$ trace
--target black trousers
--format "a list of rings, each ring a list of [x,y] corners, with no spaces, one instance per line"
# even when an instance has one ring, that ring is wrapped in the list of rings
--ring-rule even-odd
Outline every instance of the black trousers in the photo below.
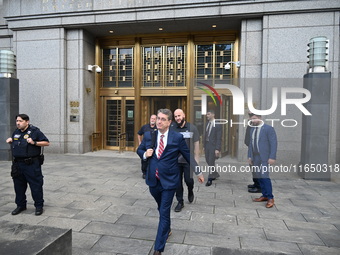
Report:
[[[147,160],[143,160],[142,158],[141,163],[141,170],[143,174],[146,174],[148,163],[148,161]]]
[[[194,180],[191,173],[189,164],[187,163],[179,163],[180,175],[180,182],[177,188],[176,193],[176,197],[177,201],[182,203],[184,202],[183,195],[184,191],[183,186],[183,174],[184,176],[184,180],[188,188],[188,192],[192,192],[194,187]]]
[[[215,165],[216,157],[215,153],[215,149],[211,147],[207,146],[205,148],[205,158],[208,165],[208,166],[212,166],[214,169]],[[208,179],[212,179],[217,178],[220,176],[218,172],[214,171],[213,173],[210,168]]]
[[[44,203],[43,194],[43,177],[41,167],[39,161],[36,157],[32,162],[32,164],[28,165],[24,162],[17,162],[19,169],[21,173],[19,177],[13,177],[14,187],[16,196],[15,203],[20,207],[26,207],[27,200],[26,197],[26,193],[28,185],[30,186],[32,197],[34,201],[34,207],[43,207]]]

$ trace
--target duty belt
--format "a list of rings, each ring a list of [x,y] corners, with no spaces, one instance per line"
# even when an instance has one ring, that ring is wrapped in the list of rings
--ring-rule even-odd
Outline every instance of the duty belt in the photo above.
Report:
[[[28,161],[39,157],[39,154],[38,156],[30,157],[18,157],[14,158],[14,162],[27,162]]]

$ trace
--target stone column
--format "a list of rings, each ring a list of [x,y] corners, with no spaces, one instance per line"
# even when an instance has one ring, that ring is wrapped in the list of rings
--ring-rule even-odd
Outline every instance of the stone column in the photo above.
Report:
[[[16,127],[15,122],[15,117],[19,112],[19,80],[14,78],[10,78],[0,77],[0,107],[1,111],[0,118],[0,161],[11,160],[11,155],[10,146],[5,142],[7,138],[11,136]]]

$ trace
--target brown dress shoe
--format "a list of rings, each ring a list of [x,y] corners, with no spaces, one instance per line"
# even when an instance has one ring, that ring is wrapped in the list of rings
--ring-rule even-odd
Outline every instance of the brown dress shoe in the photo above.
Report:
[[[159,251],[154,251],[154,254],[152,255],[161,255],[161,252]]]
[[[262,197],[253,199],[253,202],[259,202],[268,201],[268,198],[260,196]]]
[[[172,232],[170,228],[167,239],[167,242],[169,238],[172,234]]]
[[[274,206],[274,199],[269,199],[266,205],[266,208],[270,208]]]

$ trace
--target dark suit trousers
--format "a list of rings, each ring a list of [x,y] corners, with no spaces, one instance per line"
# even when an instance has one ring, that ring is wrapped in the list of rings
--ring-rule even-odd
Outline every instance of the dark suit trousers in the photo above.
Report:
[[[151,194],[154,198],[157,203],[158,207],[159,215],[159,221],[157,234],[155,242],[154,249],[163,253],[170,229],[171,221],[170,222],[170,217],[171,207],[176,190],[176,189],[167,190],[163,189],[163,188],[160,182],[158,181],[156,186],[154,187],[149,187],[150,192]]]
[[[257,166],[257,172],[253,172],[256,177],[257,177],[260,184],[261,189],[262,193],[262,196],[268,198],[268,199],[272,199],[274,197],[272,193],[272,185],[270,177],[269,179],[268,162],[266,161],[262,161],[260,156],[259,155],[255,155],[254,157],[254,161],[253,162],[254,166]],[[267,171],[265,170],[266,168],[267,170]]]
[[[206,142],[205,151],[205,158],[208,165],[208,166],[212,166],[214,167],[215,165],[216,156],[215,155],[215,149],[207,144],[209,142]],[[218,172],[215,172],[209,171],[209,174],[208,179],[218,178],[220,176]],[[214,168],[212,169],[216,170]]]
[[[179,163],[180,175],[180,182],[178,187],[176,191],[176,195],[177,201],[183,203],[184,199],[183,198],[183,183],[182,179],[184,174],[184,180],[188,188],[188,191],[191,193],[194,187],[194,181],[191,175],[189,163]]]
[[[143,160],[142,158],[141,163],[141,170],[143,174],[146,174],[148,164],[148,160]]]

